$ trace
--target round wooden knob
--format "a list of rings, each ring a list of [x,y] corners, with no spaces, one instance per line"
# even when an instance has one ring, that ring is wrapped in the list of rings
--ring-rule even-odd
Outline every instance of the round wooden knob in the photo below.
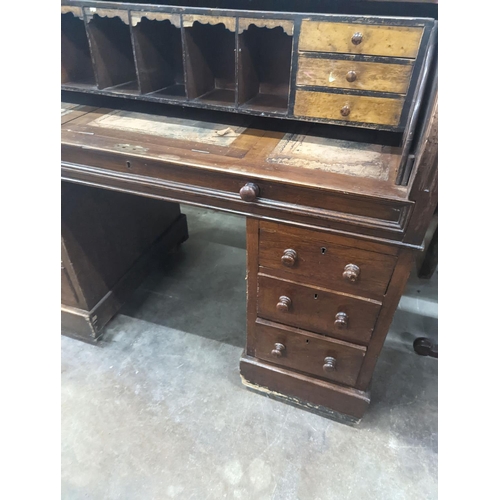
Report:
[[[291,249],[286,249],[283,254],[281,258],[281,260],[282,264],[288,267],[293,267],[297,259],[297,254],[295,250]]]
[[[348,281],[352,282],[356,282],[358,279],[360,274],[360,270],[359,267],[353,264],[349,264],[345,266],[343,274],[343,278]]]
[[[357,77],[357,75],[355,71],[349,71],[346,75],[346,80],[351,83],[355,81]]]
[[[347,117],[350,113],[350,107],[348,105],[344,105],[341,109],[340,112],[342,116]]]
[[[290,310],[292,302],[290,298],[286,296],[280,296],[279,299],[278,303],[276,305],[276,309],[281,312],[287,312]]]
[[[335,369],[336,363],[336,359],[332,357],[325,357],[324,362],[323,369],[325,372],[330,373],[334,371]]]
[[[247,202],[252,202],[256,200],[259,195],[260,190],[258,186],[254,183],[246,183],[240,190],[239,192],[241,199]]]
[[[345,312],[340,312],[336,314],[334,323],[335,327],[340,328],[338,329],[343,329],[347,328],[348,322],[348,316]]]
[[[271,352],[272,356],[276,358],[280,358],[282,357],[285,350],[285,346],[281,343],[275,343],[274,348]]]
[[[362,42],[363,38],[363,34],[361,32],[358,32],[354,33],[351,39],[351,41],[354,45],[358,45]]]

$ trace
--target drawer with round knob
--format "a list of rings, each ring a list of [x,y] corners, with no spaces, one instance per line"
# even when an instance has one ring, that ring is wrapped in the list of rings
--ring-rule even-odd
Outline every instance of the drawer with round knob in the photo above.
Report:
[[[255,324],[256,330],[256,336],[255,353],[256,357],[266,361],[347,385],[351,386],[355,385],[366,351],[365,347],[355,345],[339,340],[329,339],[307,331],[292,327],[276,324],[259,318]]]
[[[418,53],[424,29],[420,26],[392,26],[384,24],[380,19],[380,24],[337,23],[321,21],[302,20],[298,47],[299,51],[324,52],[330,52],[350,54],[360,54],[378,56],[408,58],[416,58]]]
[[[342,94],[304,90],[297,90],[295,98],[294,115],[298,117],[307,117],[331,120],[383,125],[398,127],[399,126],[404,103],[404,97],[377,97],[371,96]]]
[[[317,285],[326,289],[377,300],[381,300],[385,293],[393,272],[397,259],[394,247],[366,243],[360,240],[338,236],[319,231],[299,228],[291,228],[281,224],[264,221],[260,223],[259,240],[259,272],[280,278],[308,285]]]
[[[406,62],[391,63],[356,61],[340,59],[309,57],[299,54],[296,85],[301,86],[348,89],[377,92],[386,92],[406,95],[412,73],[413,64]]]
[[[327,336],[365,345],[369,343],[381,306],[378,301],[356,298],[349,295],[331,292],[323,288],[308,286],[275,278],[267,275],[258,275],[257,315],[262,318],[280,323],[313,331]]]

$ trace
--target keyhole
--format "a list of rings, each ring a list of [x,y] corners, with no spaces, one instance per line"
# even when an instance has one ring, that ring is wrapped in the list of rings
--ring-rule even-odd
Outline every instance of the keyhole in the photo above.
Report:
[[[327,250],[326,247],[322,247],[321,249],[321,253],[324,255],[325,254]]]
[[[309,343],[309,341],[310,340],[306,339],[306,343]]]
[[[126,166],[127,168],[131,168],[131,164],[130,161],[126,161]]]
[[[318,299],[318,294],[314,294],[314,299]]]

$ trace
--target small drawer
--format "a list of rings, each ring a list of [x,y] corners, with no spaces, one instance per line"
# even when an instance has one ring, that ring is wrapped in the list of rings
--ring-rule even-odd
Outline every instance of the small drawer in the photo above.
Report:
[[[364,347],[358,346],[341,341],[327,339],[318,335],[291,327],[274,324],[264,320],[258,319],[256,323],[256,347],[255,354],[257,358],[333,381],[351,386],[355,385],[366,351]]]
[[[299,40],[299,51],[328,52],[409,58],[416,58],[419,48],[423,32],[423,27],[390,26],[386,25],[338,23],[304,20],[301,24],[301,28]]]
[[[404,98],[385,98],[309,91],[297,90],[295,100],[294,115],[298,117],[307,117],[352,122],[393,126],[399,125],[404,102]]]
[[[258,275],[258,286],[257,313],[259,317],[288,325],[310,330],[332,337],[358,343],[368,344],[370,340],[380,309],[380,303],[374,301],[357,299],[351,296],[330,292],[322,288],[311,287],[262,275]]]
[[[300,86],[309,86],[333,88],[340,88],[367,91],[389,92],[403,95],[407,92],[413,68],[413,64],[392,64],[308,57],[300,55],[298,61],[297,79],[296,84]]]
[[[269,222],[261,222],[259,237],[259,272],[310,285],[317,285],[335,291],[377,299],[381,299],[384,295],[392,275],[397,260],[396,256],[346,245],[352,240],[323,232],[296,228],[292,230],[280,230],[285,226]]]

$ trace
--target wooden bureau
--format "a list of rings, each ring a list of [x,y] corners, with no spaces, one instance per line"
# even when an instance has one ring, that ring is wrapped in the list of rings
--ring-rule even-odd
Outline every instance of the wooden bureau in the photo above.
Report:
[[[323,9],[318,2],[291,1],[286,7],[251,7],[247,0],[229,10],[222,1],[180,2],[173,6],[74,0],[62,2],[62,179],[66,182],[236,213],[247,217],[247,343],[239,365],[243,383],[253,390],[347,421],[359,421],[369,405],[372,374],[411,269],[415,252],[420,249],[437,202],[437,109],[436,6],[429,2],[343,2]]]

